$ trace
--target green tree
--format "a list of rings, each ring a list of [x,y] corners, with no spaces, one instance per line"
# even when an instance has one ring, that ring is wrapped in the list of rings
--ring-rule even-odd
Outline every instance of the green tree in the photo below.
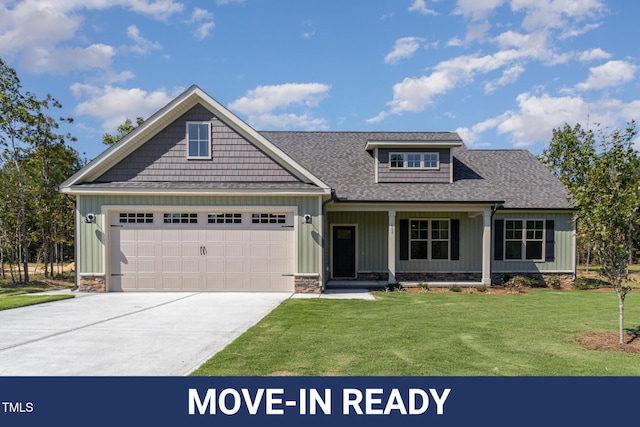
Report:
[[[124,123],[119,125],[117,129],[117,133],[113,134],[105,133],[103,136],[103,144],[110,145],[114,144],[134,130],[144,122],[143,117],[137,117],[136,121],[136,125],[133,125],[131,119],[127,118]]]
[[[29,92],[24,92],[16,72],[0,58],[0,177],[3,183],[1,195],[3,199],[0,205],[0,257],[18,265],[18,281],[29,282],[29,264],[34,246],[40,247],[35,252],[43,254],[46,263],[54,249],[53,242],[60,240],[59,234],[68,236],[69,219],[63,225],[67,230],[60,229],[62,222],[55,222],[62,209],[66,218],[71,205],[57,190],[57,186],[76,170],[80,163],[77,153],[66,145],[67,141],[75,139],[68,135],[58,134],[59,122],[71,122],[71,119],[61,118],[57,120],[51,116],[51,109],[62,107],[50,94],[41,100]]]
[[[628,282],[628,262],[633,249],[634,239],[634,228],[638,222],[638,208],[640,201],[640,157],[633,145],[633,140],[637,134],[635,122],[630,122],[624,130],[616,129],[610,132],[597,127],[596,131],[585,131],[578,125],[573,128],[567,125],[563,129],[555,130],[549,147],[540,158],[568,187],[577,210],[576,219],[583,234],[589,241],[598,257],[601,265],[601,274],[612,283],[618,299],[619,317],[619,334],[620,344],[624,343],[624,303],[630,288]]]

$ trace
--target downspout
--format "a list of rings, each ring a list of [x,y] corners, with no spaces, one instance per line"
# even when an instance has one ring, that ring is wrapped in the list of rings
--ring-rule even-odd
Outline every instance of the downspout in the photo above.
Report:
[[[321,292],[324,292],[326,285],[326,277],[328,276],[325,266],[327,265],[326,260],[328,248],[325,249],[327,239],[328,229],[328,222],[326,216],[326,206],[330,203],[335,202],[337,199],[334,189],[331,189],[331,194],[330,198],[321,203],[321,214],[323,219],[322,234],[322,265],[320,266],[322,273],[322,281]]]

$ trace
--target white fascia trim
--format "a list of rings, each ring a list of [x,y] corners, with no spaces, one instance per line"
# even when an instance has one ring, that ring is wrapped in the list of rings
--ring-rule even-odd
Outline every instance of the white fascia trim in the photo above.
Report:
[[[481,211],[485,209],[493,207],[493,203],[480,204],[446,203],[431,204],[427,203],[386,203],[382,202],[378,203],[348,203],[332,203],[326,206],[326,211],[337,212],[351,212],[355,211],[368,212],[386,212],[390,210],[394,210],[398,212],[403,212],[407,211],[414,212],[472,212]]]
[[[368,150],[372,150],[376,148],[445,148],[458,147],[463,145],[462,141],[439,141],[435,140],[433,141],[367,141],[365,149]]]
[[[63,193],[73,195],[129,195],[152,196],[178,196],[182,195],[207,196],[261,196],[265,195],[272,196],[306,196],[329,195],[331,190],[325,188],[310,190],[294,190],[288,191],[275,189],[271,190],[267,189],[263,190],[248,190],[244,191],[231,189],[227,190],[185,189],[132,189],[110,188],[97,189],[95,188],[84,188],[76,186],[71,186],[61,190]]]

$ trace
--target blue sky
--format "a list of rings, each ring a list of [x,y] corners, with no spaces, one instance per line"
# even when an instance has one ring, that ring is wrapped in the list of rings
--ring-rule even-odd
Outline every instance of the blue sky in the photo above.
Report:
[[[0,56],[19,73],[24,88],[43,98],[48,92],[63,103],[61,115],[73,117],[76,122],[67,130],[79,139],[73,146],[91,160],[106,147],[100,143],[104,132],[113,132],[126,118],[147,117],[194,83],[257,130],[444,131],[458,131],[470,148],[526,148],[537,154],[548,144],[553,130],[566,122],[619,127],[640,116],[640,90],[637,78],[640,50],[637,25],[640,2],[592,0],[121,0],[0,0]]]

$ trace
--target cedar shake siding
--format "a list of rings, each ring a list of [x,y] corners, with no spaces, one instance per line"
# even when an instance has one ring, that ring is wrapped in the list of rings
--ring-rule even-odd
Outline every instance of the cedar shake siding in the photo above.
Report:
[[[450,148],[414,149],[400,148],[402,149],[380,148],[378,154],[378,182],[383,183],[450,183],[451,179]],[[430,169],[390,168],[390,153],[438,153],[439,157],[439,168],[435,170]]]
[[[98,182],[235,182],[239,183],[254,182],[272,182],[285,183],[300,182],[297,178],[220,120],[209,110],[199,104],[191,109],[94,181]],[[191,121],[212,123],[212,159],[187,159],[186,122]]]

